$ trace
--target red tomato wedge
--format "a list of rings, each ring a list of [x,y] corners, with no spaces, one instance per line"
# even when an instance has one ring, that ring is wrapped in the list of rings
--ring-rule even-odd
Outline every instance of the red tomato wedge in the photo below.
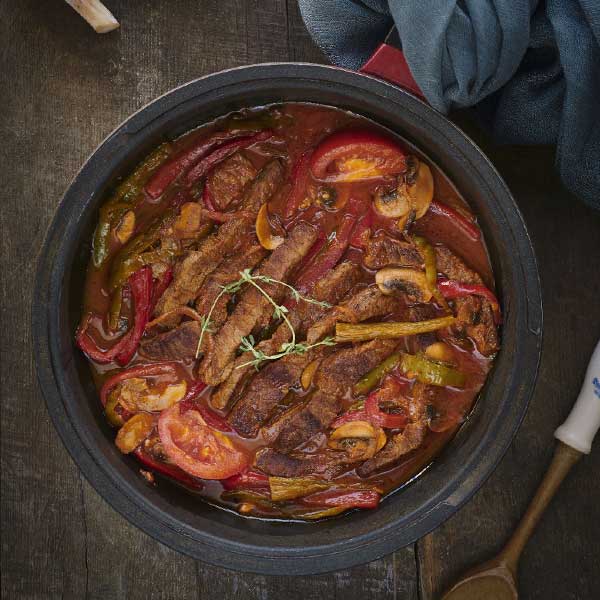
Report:
[[[324,139],[316,149],[311,157],[310,166],[313,176],[317,179],[332,182],[346,182],[359,181],[379,178],[404,172],[406,168],[406,155],[402,147],[392,140],[381,134],[370,131],[357,129],[340,131],[335,133]]]
[[[182,407],[180,403],[162,412],[158,424],[158,431],[165,452],[171,461],[183,470],[192,475],[204,479],[224,479],[241,472],[248,464],[249,460],[234,444],[227,435],[208,426],[206,422],[198,410],[186,406]]]

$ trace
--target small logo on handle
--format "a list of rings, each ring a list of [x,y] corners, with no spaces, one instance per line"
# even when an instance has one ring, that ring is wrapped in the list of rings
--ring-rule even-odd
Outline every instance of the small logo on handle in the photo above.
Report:
[[[592,383],[594,387],[594,393],[599,399],[600,397],[600,381],[596,376],[592,381]]]

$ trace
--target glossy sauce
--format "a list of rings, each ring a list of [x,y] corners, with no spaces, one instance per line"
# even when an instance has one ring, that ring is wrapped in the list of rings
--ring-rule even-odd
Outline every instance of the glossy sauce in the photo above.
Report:
[[[379,127],[363,118],[338,109],[308,104],[286,104],[270,110],[276,112],[275,131],[285,142],[265,142],[256,149],[248,149],[241,151],[258,169],[275,155],[287,155],[286,166],[288,173],[306,149],[317,144],[330,133],[341,128],[361,126],[375,129]],[[426,237],[433,243],[443,243],[480,274],[488,286],[493,290],[493,275],[483,239],[475,242],[465,237],[446,219],[430,212],[416,222],[413,231]],[[362,480],[352,470],[338,477],[340,481],[366,481],[378,486],[386,493],[397,488],[423,470],[456,432],[456,425],[438,432],[429,431],[423,444],[419,449],[406,455],[389,471]],[[444,415],[467,415],[491,367],[491,359],[455,347],[459,368],[467,374],[467,383],[463,390],[442,388],[435,390],[440,399],[437,417],[443,430]],[[110,307],[111,295],[108,281],[111,263],[109,258],[99,270],[91,264],[88,270],[83,303],[83,313],[106,314]],[[472,213],[453,185],[440,170],[409,144],[401,142],[431,166],[434,175],[436,199],[471,217]],[[238,115],[227,117],[186,134],[174,142],[174,153],[191,145],[198,139],[226,124],[243,126],[245,119],[262,119],[265,108],[246,111]],[[136,232],[143,231],[151,221],[166,210],[172,197],[179,191],[175,184],[157,203],[144,196],[136,201]],[[320,224],[325,231],[334,229],[343,211],[332,207],[310,205],[295,218]],[[351,194],[356,198],[370,199],[379,182],[332,184],[339,205]],[[201,495],[212,503],[236,509],[240,503],[237,499],[222,497],[223,489],[218,481],[202,482]],[[281,216],[292,184],[288,181],[268,204],[274,228],[290,224]],[[109,346],[122,332],[107,333],[101,320],[93,321],[92,334],[99,346]],[[96,384],[99,390],[107,376],[119,369],[114,363],[99,365],[90,361]],[[250,440],[228,433],[249,456],[265,444],[260,437]],[[320,434],[307,443],[303,449],[312,453],[326,445],[326,434]],[[281,410],[312,392],[295,389],[285,398]],[[343,258],[361,262],[361,250],[351,247]],[[193,380],[194,362],[181,362],[189,381]],[[265,508],[253,516],[274,517],[281,516],[278,511]],[[414,341],[405,337],[405,351],[411,351]],[[404,390],[410,395],[413,382],[404,380]],[[364,281],[372,281],[373,273],[364,268]],[[146,361],[137,355],[127,368]],[[128,303],[125,299],[123,315],[127,321]],[[345,398],[345,408],[354,403],[355,399]],[[205,402],[211,391],[208,387],[202,395]],[[158,377],[155,384],[159,389],[165,386]],[[318,189],[319,182],[312,180],[308,183]],[[376,226],[386,229],[384,218]],[[116,246],[111,249],[111,259],[117,250]],[[396,374],[401,382],[404,376]]]

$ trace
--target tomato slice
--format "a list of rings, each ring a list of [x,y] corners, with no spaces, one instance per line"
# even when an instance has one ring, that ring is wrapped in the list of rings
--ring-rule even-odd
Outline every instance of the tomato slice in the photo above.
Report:
[[[234,444],[226,434],[209,427],[199,411],[192,407],[180,403],[162,412],[158,424],[158,431],[165,452],[171,461],[179,467],[193,476],[205,479],[225,479],[242,471],[248,464],[248,459]]]
[[[406,153],[397,143],[381,134],[363,130],[345,130],[334,133],[321,142],[312,155],[310,165],[313,176],[317,179],[332,182],[346,182],[359,181],[379,178],[404,172],[406,168]]]

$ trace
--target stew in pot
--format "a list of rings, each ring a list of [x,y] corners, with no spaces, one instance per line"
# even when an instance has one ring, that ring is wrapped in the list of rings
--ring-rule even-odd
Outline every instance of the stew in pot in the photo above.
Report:
[[[355,508],[374,509],[384,496],[426,468],[468,415],[499,348],[500,309],[485,245],[474,215],[445,176],[413,147],[361,117],[332,107],[291,103],[234,113],[157,147],[115,189],[100,209],[86,282],[82,319],[75,342],[89,359],[107,420],[116,429],[115,446],[140,460],[143,477],[155,484],[155,476],[167,478],[210,500],[250,516],[316,520]]]

